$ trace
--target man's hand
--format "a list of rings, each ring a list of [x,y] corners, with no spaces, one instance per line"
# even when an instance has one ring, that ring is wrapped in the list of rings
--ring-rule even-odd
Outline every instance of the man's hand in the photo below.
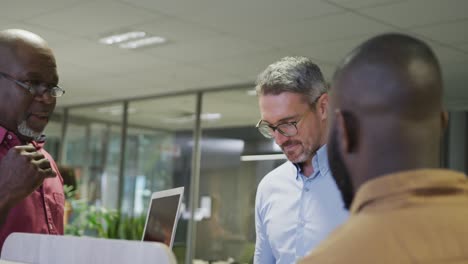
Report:
[[[3,196],[2,200],[6,198],[6,204],[12,206],[30,194],[42,184],[45,178],[51,177],[55,177],[56,173],[52,169],[49,161],[39,152],[31,145],[24,145],[22,146],[17,146],[9,150],[7,154],[0,162],[0,196]]]

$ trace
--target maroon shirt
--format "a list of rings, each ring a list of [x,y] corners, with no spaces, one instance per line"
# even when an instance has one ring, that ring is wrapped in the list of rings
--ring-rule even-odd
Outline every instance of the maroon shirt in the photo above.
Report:
[[[13,207],[10,211],[0,231],[0,251],[7,236],[14,232],[38,233],[47,234],[63,234],[64,195],[63,188],[63,180],[58,171],[57,165],[52,158],[42,147],[45,142],[31,142],[36,148],[40,152],[49,160],[52,168],[57,173],[57,177],[45,179],[42,185],[31,194]],[[0,160],[5,156],[10,148],[18,145],[22,145],[20,141],[16,135],[0,126]]]

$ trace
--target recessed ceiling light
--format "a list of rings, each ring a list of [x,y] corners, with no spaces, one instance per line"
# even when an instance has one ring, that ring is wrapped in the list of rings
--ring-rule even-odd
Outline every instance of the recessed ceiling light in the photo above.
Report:
[[[255,161],[272,160],[284,160],[288,158],[284,155],[286,154],[268,154],[266,155],[245,155],[241,156],[240,160],[243,161]]]
[[[129,49],[133,49],[140,48],[145,46],[162,44],[166,42],[167,41],[165,38],[157,36],[153,36],[155,37],[149,37],[141,39],[139,39],[123,43],[119,45],[120,48]]]
[[[162,118],[162,121],[166,123],[180,124],[192,122],[196,119],[194,114],[190,114],[190,115],[181,116],[177,117],[170,117]],[[210,122],[215,121],[221,118],[222,115],[219,113],[202,113],[201,116],[201,120]]]
[[[96,110],[100,113],[103,113],[115,116],[118,115],[122,115],[123,113],[123,106],[117,105],[118,106],[101,107]],[[131,114],[136,113],[136,109],[134,108],[128,108],[128,114]]]
[[[130,31],[132,32],[128,32],[120,34],[113,35],[106,37],[100,39],[99,42],[103,44],[109,45],[116,44],[128,41],[134,39],[142,38],[146,36],[146,32],[138,31]]]
[[[211,121],[217,120],[221,118],[221,114],[219,113],[203,113],[202,112],[201,117],[202,120]]]

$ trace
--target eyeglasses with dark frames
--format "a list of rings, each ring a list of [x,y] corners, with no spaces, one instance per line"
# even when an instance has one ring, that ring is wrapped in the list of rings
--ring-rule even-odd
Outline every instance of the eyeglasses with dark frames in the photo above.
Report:
[[[287,137],[291,137],[297,135],[298,132],[297,125],[303,118],[305,115],[304,113],[297,121],[289,122],[282,123],[276,126],[274,126],[265,122],[264,120],[260,120],[256,125],[256,127],[263,136],[267,138],[274,138],[275,131],[278,130],[278,132]],[[323,94],[323,93],[316,98],[312,104],[314,106]]]
[[[257,123],[256,127],[263,136],[267,138],[274,138],[274,135],[276,130],[283,135],[287,137],[291,137],[297,135],[298,132],[297,125],[303,118],[306,115],[303,115],[299,120],[291,122],[288,122],[282,123],[276,126],[271,125],[261,120]]]
[[[58,86],[47,87],[45,84],[41,83],[34,84],[28,85],[27,83],[20,81],[16,79],[10,75],[2,72],[0,72],[0,77],[4,77],[4,78],[14,82],[15,83],[19,86],[29,91],[33,96],[40,95],[41,95],[46,92],[51,96],[54,97],[61,97],[65,92],[65,90]]]

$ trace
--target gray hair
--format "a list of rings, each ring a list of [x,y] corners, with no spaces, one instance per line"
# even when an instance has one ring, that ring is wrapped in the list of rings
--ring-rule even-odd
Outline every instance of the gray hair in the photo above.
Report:
[[[312,104],[323,94],[327,92],[327,87],[320,69],[311,59],[304,57],[285,57],[278,61],[269,65],[260,75],[259,73],[256,83],[256,89],[257,95],[266,95],[270,94],[277,95],[286,92],[301,94],[308,98],[309,103]]]

